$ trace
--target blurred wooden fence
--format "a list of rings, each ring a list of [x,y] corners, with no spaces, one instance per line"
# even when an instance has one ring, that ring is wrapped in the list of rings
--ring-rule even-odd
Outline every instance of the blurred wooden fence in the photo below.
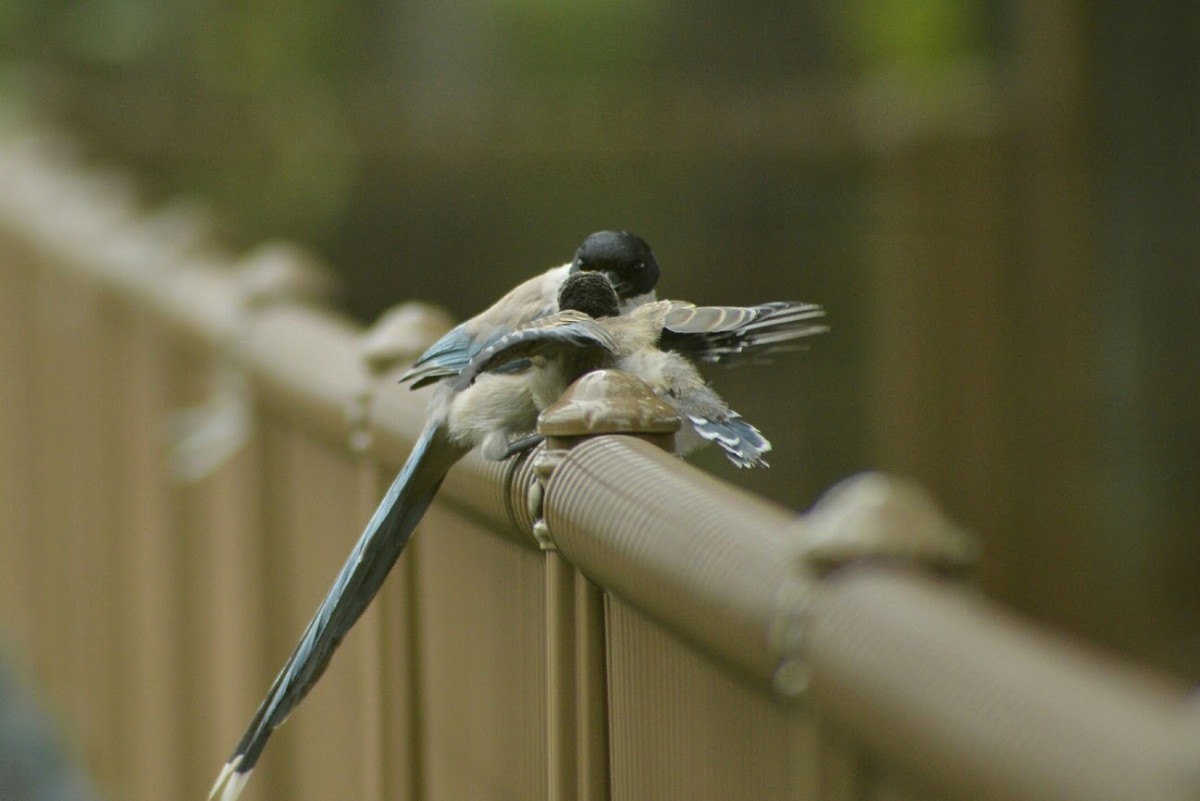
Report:
[[[1183,689],[1035,630],[958,585],[892,561],[828,570],[893,542],[934,556],[962,540],[908,488],[867,477],[802,517],[723,485],[641,443],[606,437],[579,447],[557,470],[546,493],[547,518],[559,551],[538,550],[523,501],[529,469],[470,460],[457,468],[386,588],[310,699],[274,739],[247,793],[251,799],[909,799],[1200,799],[1200,714]],[[276,245],[235,260],[215,249],[186,206],[143,214],[120,178],[76,167],[51,139],[9,137],[0,144],[0,616],[7,645],[49,699],[75,749],[111,799],[201,799],[420,427],[424,399],[367,368],[357,327],[306,300],[314,273],[295,249]]]

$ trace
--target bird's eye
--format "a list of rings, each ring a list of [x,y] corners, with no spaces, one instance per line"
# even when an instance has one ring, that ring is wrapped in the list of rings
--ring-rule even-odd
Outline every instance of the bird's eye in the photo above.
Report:
[[[634,272],[639,273],[643,271],[645,267],[644,262],[637,262],[633,267]]]

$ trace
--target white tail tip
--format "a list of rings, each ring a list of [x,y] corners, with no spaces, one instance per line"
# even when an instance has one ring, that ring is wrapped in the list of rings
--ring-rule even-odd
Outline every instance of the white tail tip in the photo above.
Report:
[[[250,778],[252,771],[248,771],[244,773],[234,773],[226,785],[224,793],[222,794],[221,801],[237,801],[244,789]]]
[[[213,801],[221,791],[220,801],[236,801],[243,791],[250,778],[252,771],[241,773],[237,772],[237,768],[243,758],[239,755],[232,760],[223,767],[212,788],[208,797],[209,801]]]

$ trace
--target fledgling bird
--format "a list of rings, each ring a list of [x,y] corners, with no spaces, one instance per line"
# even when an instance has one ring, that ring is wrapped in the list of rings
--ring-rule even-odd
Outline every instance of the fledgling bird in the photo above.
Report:
[[[518,363],[468,387],[449,381],[481,350],[523,324],[558,311],[558,292],[569,275],[596,272],[613,285],[625,309],[651,300],[659,274],[658,263],[646,242],[632,233],[604,231],[587,236],[571,261],[524,282],[483,312],[451,330],[425,352],[402,378],[417,387],[436,383],[426,423],[406,463],[392,483],[321,604],[213,786],[210,799],[221,793],[221,801],[234,801],[243,790],[271,734],[299,704],[323,674],[335,650],[371,602],[436,493],[449,469],[476,445],[490,459],[502,459],[511,452],[505,431],[532,431],[537,412],[528,383],[532,374]]]
[[[454,380],[464,391],[475,382],[493,381],[492,371],[504,372],[513,361],[532,362],[534,373],[544,374],[529,385],[536,386],[531,399],[539,410],[554,402],[570,382],[589,370],[612,366],[640,377],[687,422],[676,442],[677,451],[683,454],[706,442],[716,443],[738,467],[767,467],[763,455],[772,447],[759,431],[733,411],[705,381],[686,354],[704,354],[720,343],[724,353],[738,355],[793,346],[798,339],[825,331],[825,326],[815,322],[824,312],[811,304],[773,303],[752,307],[697,307],[684,301],[660,301],[639,306],[619,316],[619,300],[613,285],[604,275],[579,273],[568,277],[560,292],[560,312],[522,326],[480,351]]]

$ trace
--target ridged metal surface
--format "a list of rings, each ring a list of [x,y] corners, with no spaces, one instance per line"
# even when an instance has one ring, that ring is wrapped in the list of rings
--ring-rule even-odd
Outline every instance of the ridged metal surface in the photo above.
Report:
[[[517,530],[512,524],[512,506],[509,493],[512,473],[518,465],[512,460],[501,462],[490,461],[481,457],[477,451],[472,451],[451,471],[443,485],[444,500],[448,500],[459,510],[467,513],[484,523],[501,535],[527,547],[534,548],[535,544],[527,529],[523,532]]]
[[[783,530],[793,517],[782,509],[710,478],[649,444],[627,437],[602,437],[575,448],[554,473],[547,488],[546,519],[558,548],[585,574],[666,625],[764,683],[769,683],[781,658],[771,638],[772,626],[780,612],[780,597],[794,581]]]
[[[425,737],[424,762],[427,801],[460,801],[464,799],[547,799],[547,772],[546,617],[548,613],[542,554],[503,538],[446,508],[434,506],[413,545],[419,569],[418,598],[422,714]]]
[[[817,799],[815,792],[816,743],[812,713],[798,705],[782,703],[765,694],[738,675],[710,661],[623,601],[611,597],[608,605],[610,722],[612,758],[612,798],[616,801],[636,801],[648,798],[664,801],[733,801],[737,799]]]
[[[357,537],[362,513],[358,501],[358,475],[352,455],[294,427],[285,419],[268,421],[274,441],[271,453],[277,461],[266,473],[275,482],[280,501],[271,529],[272,597],[283,601],[268,610],[274,628],[267,664],[274,670],[284,663]],[[270,747],[290,764],[286,776],[276,778],[276,787],[290,787],[293,796],[313,798],[347,797],[360,798],[364,795],[362,755],[369,732],[362,726],[364,698],[361,678],[364,672],[362,640],[370,631],[379,609],[372,609],[348,636],[323,677],[293,716],[291,724],[280,728]],[[346,766],[341,774],[323,769],[325,761]],[[336,738],[328,737],[330,730],[343,733]]]

